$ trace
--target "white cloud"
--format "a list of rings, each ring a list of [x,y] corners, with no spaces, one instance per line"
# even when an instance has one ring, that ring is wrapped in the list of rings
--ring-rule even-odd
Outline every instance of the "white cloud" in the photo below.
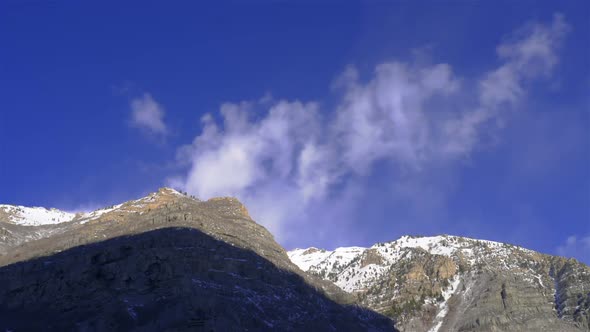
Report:
[[[349,206],[356,204],[351,200],[363,195],[359,191],[377,163],[384,162],[396,171],[392,184],[424,183],[423,179],[415,181],[410,180],[438,165],[447,165],[471,155],[485,135],[493,135],[510,110],[515,110],[526,95],[527,82],[538,77],[548,77],[558,61],[556,51],[567,28],[562,16],[556,15],[551,25],[530,24],[516,33],[498,47],[500,66],[474,79],[476,89],[464,84],[470,80],[456,76],[449,64],[421,65],[397,61],[388,62],[377,65],[370,79],[363,83],[357,70],[352,65],[335,81],[334,90],[341,95],[333,110],[320,110],[317,102],[275,100],[270,97],[260,101],[223,104],[220,109],[221,122],[215,121],[213,116],[207,115],[202,118],[203,129],[193,143],[178,150],[178,160],[190,166],[187,175],[173,181],[183,189],[204,199],[221,195],[237,196],[246,203],[255,219],[271,229],[281,241],[301,235],[296,231],[302,220],[317,217],[330,218],[325,213],[310,215],[320,207],[327,211],[334,210],[328,205]],[[411,188],[399,187],[405,197],[421,197],[419,188]],[[344,220],[331,220],[331,226]],[[356,194],[339,196],[336,192]],[[254,119],[251,115],[255,111],[259,116]]]
[[[249,118],[249,112],[266,104],[268,100],[263,102],[227,103],[222,105],[220,110],[222,124],[216,123],[210,114],[202,118],[203,128],[201,135],[197,136],[191,145],[179,149],[179,159],[190,160],[190,170],[182,185],[184,190],[203,198],[226,195],[236,196],[245,201],[252,213],[260,220],[264,220],[266,225],[277,232],[279,223],[291,209],[285,205],[304,201],[303,196],[298,195],[300,188],[307,187],[306,191],[311,197],[318,191],[309,182],[316,179],[313,171],[307,170],[309,165],[317,165],[319,159],[310,152],[318,133],[317,104],[308,103],[280,101],[272,103],[262,119],[258,121]],[[303,152],[307,157],[301,158]]]
[[[166,124],[164,122],[164,118],[165,112],[162,106],[154,100],[150,94],[146,93],[143,96],[133,99],[130,104],[132,112],[131,124],[139,128],[144,129],[153,134],[161,135],[165,135],[168,131]]]
[[[583,237],[579,237],[574,235],[568,237],[566,241],[563,245],[558,246],[557,250],[557,254],[561,256],[568,257],[574,257],[583,262],[590,265],[590,235]]]
[[[75,208],[71,208],[61,209],[66,212],[75,214],[78,213],[86,213],[91,212],[104,207],[105,206],[104,204],[92,203],[84,203],[86,204],[81,204],[74,207]]]
[[[336,119],[333,127],[334,135],[333,141],[339,145],[345,164],[357,173],[364,174],[368,173],[372,164],[377,160],[388,159],[398,162],[401,166],[418,167],[432,157],[436,150],[433,144],[437,138],[440,120],[436,110],[428,109],[425,103],[436,98],[445,98],[458,91],[460,83],[453,75],[450,66],[444,64],[422,67],[414,67],[408,64],[397,62],[379,64],[375,70],[374,78],[365,84],[359,82],[357,74],[350,74],[350,68],[344,79],[346,86],[342,102],[336,111]]]

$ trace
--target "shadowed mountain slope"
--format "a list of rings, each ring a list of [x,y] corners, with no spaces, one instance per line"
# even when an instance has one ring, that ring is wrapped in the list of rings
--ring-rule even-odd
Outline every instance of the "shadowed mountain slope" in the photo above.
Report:
[[[307,284],[301,276],[281,268],[250,250],[243,249],[213,238],[196,229],[184,228],[164,228],[136,235],[120,237],[88,245],[79,246],[56,254],[10,265],[0,268],[0,323],[0,329],[18,331],[40,330],[123,331],[134,330],[261,331],[265,330],[298,331],[393,331],[391,321],[365,309],[353,306],[342,306],[329,299],[319,290]]]
[[[4,245],[0,252],[0,330],[26,331],[33,330],[125,331],[130,330],[264,331],[268,330],[303,331],[395,331],[392,320],[368,310],[351,305],[351,297],[330,282],[306,274],[290,261],[285,251],[265,228],[252,221],[243,205],[232,197],[200,201],[165,188],[144,198],[84,215],[76,215],[71,221],[35,226],[21,225],[6,217],[0,222]]]

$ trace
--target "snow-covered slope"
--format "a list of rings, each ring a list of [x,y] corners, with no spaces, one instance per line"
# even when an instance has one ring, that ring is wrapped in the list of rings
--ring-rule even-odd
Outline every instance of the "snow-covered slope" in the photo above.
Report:
[[[31,207],[7,205],[0,205],[0,211],[3,212],[7,219],[6,221],[19,225],[32,226],[36,226],[54,224],[70,221],[76,216],[76,214],[63,211],[53,208],[49,209],[41,207]]]
[[[333,251],[327,251],[322,249],[312,248],[306,249],[298,249],[288,252],[289,258],[304,271],[306,271],[313,267],[321,265],[330,265],[335,264],[342,265],[346,265],[366,249],[362,247],[348,247],[338,248]]]
[[[288,252],[290,259],[303,270],[311,272],[330,280],[347,292],[359,291],[371,286],[393,265],[404,259],[410,259],[415,249],[421,249],[433,255],[439,255],[452,258],[458,263],[466,264],[470,266],[478,263],[487,264],[496,264],[500,262],[500,268],[508,269],[516,267],[516,262],[502,259],[511,255],[516,251],[533,254],[533,251],[504,243],[454,236],[443,235],[430,237],[420,237],[404,236],[395,241],[376,244],[369,248],[357,247],[344,247],[329,251],[315,248],[303,249],[296,249]]]

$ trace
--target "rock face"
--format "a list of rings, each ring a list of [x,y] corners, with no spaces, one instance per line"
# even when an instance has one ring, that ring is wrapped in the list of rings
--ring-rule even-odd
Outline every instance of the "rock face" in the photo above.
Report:
[[[75,215],[72,220],[27,227],[5,216],[0,222],[6,240],[0,250],[0,330],[26,331],[33,330],[69,330],[92,331],[114,330],[225,331],[306,330],[395,331],[390,319],[358,306],[348,305],[352,297],[331,283],[305,273],[290,261],[285,251],[265,228],[252,221],[243,205],[233,198],[223,198],[206,201],[200,201],[168,189],[163,189],[147,197],[88,214]]]
[[[405,237],[396,241],[377,244],[370,248],[339,248],[333,251],[300,249],[289,252],[290,258],[303,269],[316,276],[329,280],[356,297],[357,303],[396,319],[396,327],[404,331],[590,331],[590,268],[576,260],[546,255],[507,244],[450,236],[424,237]]]

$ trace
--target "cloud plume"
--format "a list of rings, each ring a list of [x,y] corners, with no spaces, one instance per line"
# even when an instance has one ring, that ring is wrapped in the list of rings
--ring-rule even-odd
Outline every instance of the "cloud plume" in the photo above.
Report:
[[[565,243],[557,247],[557,254],[563,256],[568,257],[575,257],[579,260],[587,264],[590,264],[590,235],[586,236],[577,236],[573,235],[568,237]]]
[[[136,127],[145,130],[151,134],[160,135],[165,135],[168,131],[166,124],[164,122],[164,118],[165,112],[161,105],[154,100],[150,94],[146,93],[140,97],[133,99],[130,104],[132,113],[131,114],[131,124]]]
[[[550,24],[531,23],[509,36],[497,47],[498,65],[476,77],[459,77],[450,64],[443,63],[427,65],[401,61],[391,61],[378,64],[367,80],[361,79],[361,73],[353,66],[347,67],[335,81],[334,90],[338,101],[333,105],[326,105],[318,101],[282,100],[269,99],[222,104],[218,113],[203,116],[201,133],[191,143],[178,150],[178,161],[189,165],[188,172],[171,183],[203,199],[223,195],[237,196],[247,204],[254,218],[275,233],[286,244],[302,234],[297,231],[304,225],[316,227],[318,237],[323,235],[322,221],[328,219],[331,229],[336,225],[347,227],[347,212],[360,197],[369,195],[367,182],[377,167],[385,167],[394,175],[390,185],[419,199],[418,188],[411,188],[412,179],[421,177],[440,165],[453,165],[467,158],[482,146],[487,137],[495,136],[502,125],[525,99],[529,83],[536,79],[549,77],[559,60],[557,50],[569,28],[561,14],[555,16]],[[133,106],[146,126],[156,132],[165,132],[161,110],[147,94]]]

